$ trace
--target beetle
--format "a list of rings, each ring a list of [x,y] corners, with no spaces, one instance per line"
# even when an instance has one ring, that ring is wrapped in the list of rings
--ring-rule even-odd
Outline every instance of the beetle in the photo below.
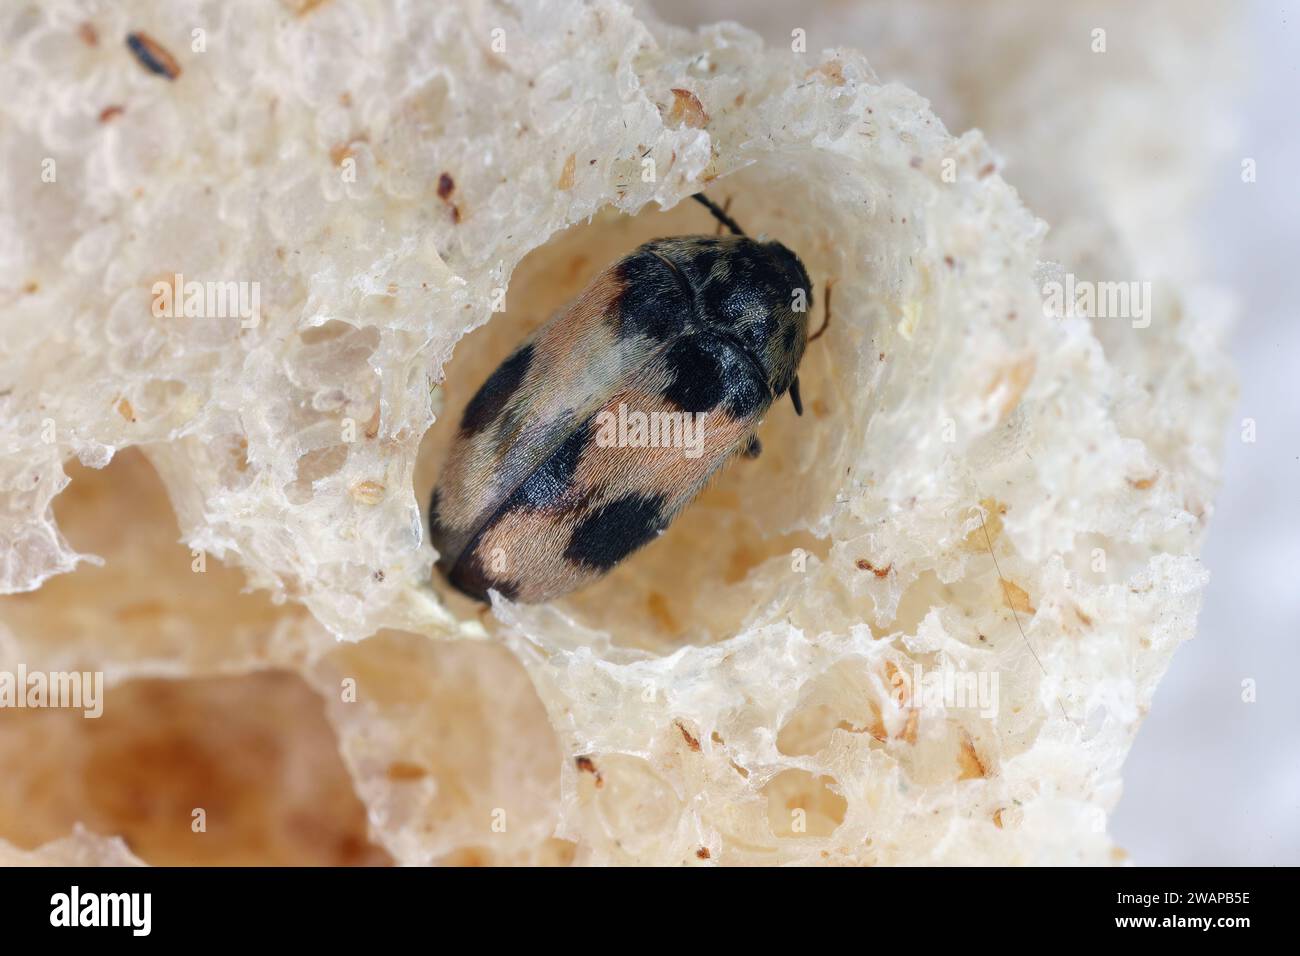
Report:
[[[701,194],[694,196],[731,234],[652,239],[600,273],[575,299],[529,337],[493,371],[466,406],[429,505],[429,525],[439,570],[455,589],[486,602],[491,590],[527,604],[548,601],[591,583],[662,532],[719,469],[736,456],[756,457],[762,451],[755,432],[773,402],[788,392],[797,414],[803,415],[797,372],[807,344],[812,292],[807,271],[797,255],[780,242],[749,238],[724,209]],[[643,422],[664,422],[674,441],[646,442]]]

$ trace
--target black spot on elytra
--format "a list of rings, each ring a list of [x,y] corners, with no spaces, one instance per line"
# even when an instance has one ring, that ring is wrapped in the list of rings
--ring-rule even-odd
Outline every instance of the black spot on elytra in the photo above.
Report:
[[[665,358],[674,380],[664,391],[664,396],[686,412],[708,412],[722,404],[733,417],[742,419],[757,415],[771,400],[771,393],[758,358],[745,346],[731,339],[705,333],[684,338],[673,345]]]
[[[472,435],[486,428],[498,415],[522,383],[531,362],[534,347],[530,344],[520,349],[501,364],[480,388],[465,408],[460,425],[463,434]]]
[[[679,340],[670,348],[664,359],[673,377],[672,383],[664,390],[664,396],[685,412],[706,412],[716,407],[726,395],[721,365],[716,356],[700,340],[702,336],[688,336]]]
[[[764,405],[770,402],[771,396],[769,389],[765,385],[748,366],[735,365],[727,369],[727,389],[726,408],[731,415],[738,419],[745,419],[758,415]]]
[[[571,488],[579,460],[583,451],[590,443],[595,416],[593,415],[578,426],[553,453],[536,468],[512,494],[505,504],[505,510],[520,508],[543,509],[561,503]]]
[[[497,578],[486,568],[477,550],[476,548],[461,559],[448,577],[449,582],[454,588],[470,597],[487,603],[489,589],[494,589],[509,599],[514,599],[520,590],[517,582],[504,578]]]
[[[606,504],[583,520],[572,534],[565,556],[570,562],[603,571],[607,571],[654,537],[665,525],[660,514],[665,500],[660,496],[629,494]]]
[[[665,261],[653,253],[643,250],[632,253],[615,267],[625,287],[617,302],[620,334],[625,336],[642,335],[661,341],[666,341],[679,335],[684,331],[692,310],[691,298],[684,279]]]

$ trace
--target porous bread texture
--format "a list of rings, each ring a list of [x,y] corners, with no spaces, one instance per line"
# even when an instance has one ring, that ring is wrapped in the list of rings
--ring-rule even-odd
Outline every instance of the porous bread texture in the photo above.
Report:
[[[142,866],[146,864],[129,852],[121,838],[97,836],[78,824],[69,836],[48,842],[33,850],[21,850],[4,840],[0,840],[0,867],[42,866]]]
[[[916,92],[878,79],[859,53],[770,50],[735,24],[681,32],[623,4],[415,5],[379,1],[349,4],[56,3],[0,11],[0,196],[0,587],[0,667],[97,667],[111,682],[290,667],[320,693],[377,842],[398,862],[758,863],[1110,863],[1122,857],[1105,830],[1125,753],[1176,646],[1191,635],[1206,573],[1196,558],[1217,477],[1220,435],[1231,397],[1218,311],[1175,285],[1157,285],[1149,327],[1047,313],[1040,288],[1062,269],[1039,261],[1046,227],[1022,203],[978,131],[953,137]],[[495,363],[611,260],[653,236],[713,230],[688,195],[705,187],[744,224],[797,250],[817,286],[814,322],[833,282],[833,322],[803,361],[804,418],[781,403],[762,428],[763,457],[734,465],[667,533],[596,586],[548,606],[470,605],[432,578],[423,511],[459,409]],[[108,466],[122,484],[79,513],[109,566],[78,550],[78,526],[53,520],[73,459],[96,469],[136,445],[162,480],[185,547],[131,542],[130,515],[167,535],[166,509],[143,462]],[[261,319],[154,317],[153,283],[171,278],[259,282]],[[965,671],[997,690],[988,708],[897,689],[905,678]],[[140,69],[122,39],[142,29],[174,54],[183,72],[172,82]],[[190,569],[197,554],[242,571],[270,600]],[[152,606],[122,619],[124,593]]]

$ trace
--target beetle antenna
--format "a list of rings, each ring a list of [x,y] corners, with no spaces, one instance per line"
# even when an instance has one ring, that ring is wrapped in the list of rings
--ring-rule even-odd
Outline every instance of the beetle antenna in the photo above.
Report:
[[[728,227],[733,234],[740,236],[746,235],[743,229],[730,217],[726,211],[710,200],[702,193],[692,194],[692,198],[707,208],[717,220]]]

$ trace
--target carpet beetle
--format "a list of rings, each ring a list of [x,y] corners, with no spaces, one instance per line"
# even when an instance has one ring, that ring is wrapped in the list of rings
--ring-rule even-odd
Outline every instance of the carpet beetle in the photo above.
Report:
[[[773,402],[788,391],[797,413],[802,414],[797,371],[807,343],[812,290],[801,259],[780,242],[750,239],[723,210],[701,195],[694,196],[733,234],[653,239],[606,269],[570,304],[521,344],[489,377],[466,406],[429,507],[431,541],[439,553],[438,567],[456,589],[485,602],[490,588],[513,600],[536,603],[564,595],[595,580],[660,533],[732,456],[759,454],[756,429]]]

